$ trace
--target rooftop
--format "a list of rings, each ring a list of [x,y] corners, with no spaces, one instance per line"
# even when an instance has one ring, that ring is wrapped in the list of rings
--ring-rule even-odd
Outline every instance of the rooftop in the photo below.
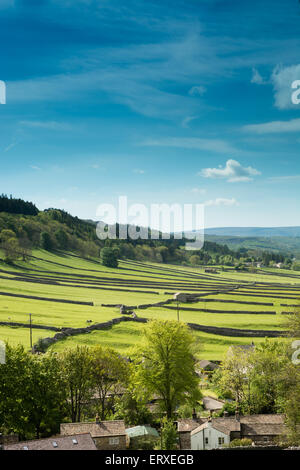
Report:
[[[124,420],[117,420],[113,421],[86,422],[74,423],[61,423],[60,428],[61,435],[67,436],[71,435],[75,435],[85,433],[90,433],[93,438],[101,437],[114,436],[118,436],[125,435],[125,425]]]
[[[211,427],[223,433],[228,435],[232,432],[237,432],[242,431],[242,435],[278,435],[282,433],[284,429],[284,415],[280,414],[267,414],[265,415],[254,415],[240,416],[238,420],[234,417],[228,417],[214,418],[210,421],[205,422],[192,430],[191,435],[196,434],[206,427]]]
[[[97,450],[96,446],[89,433],[85,433],[83,434],[79,434],[67,436],[57,436],[49,438],[20,442],[4,446],[4,450],[70,450]]]
[[[178,432],[190,432],[197,428],[202,424],[206,422],[208,420],[205,418],[198,418],[196,419],[180,419],[177,421],[178,427]]]

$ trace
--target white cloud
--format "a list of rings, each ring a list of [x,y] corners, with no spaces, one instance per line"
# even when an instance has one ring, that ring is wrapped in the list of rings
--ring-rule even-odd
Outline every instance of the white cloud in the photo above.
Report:
[[[205,201],[204,204],[206,206],[235,206],[239,205],[236,199],[234,198],[230,199],[222,198],[215,198],[217,199]]]
[[[237,160],[229,159],[226,163],[225,167],[223,169],[221,166],[218,168],[207,168],[202,170],[198,175],[208,178],[225,178],[227,181],[232,183],[237,182],[247,182],[253,180],[252,176],[259,175],[260,173],[259,171],[251,167],[243,167]]]
[[[258,71],[257,69],[253,68],[252,70],[252,74],[251,83],[256,83],[254,84],[262,85],[267,83],[262,76]]]
[[[189,95],[194,96],[201,96],[206,92],[206,88],[203,86],[193,86],[189,91]]]
[[[204,194],[206,193],[206,189],[200,188],[199,188],[195,187],[197,188],[192,188],[191,191],[192,193],[197,194]]]
[[[238,151],[227,142],[223,140],[217,139],[189,138],[163,138],[161,139],[150,139],[144,142],[140,145],[146,146],[179,147],[179,148],[196,149],[206,151],[210,151],[220,153],[234,153]]]
[[[133,172],[137,174],[143,174],[146,172],[144,170],[140,169],[134,169]]]
[[[18,144],[16,143],[12,143],[10,144],[6,147],[4,148],[4,152],[7,152],[13,148]]]
[[[27,127],[54,130],[68,130],[72,127],[69,124],[55,121],[35,121],[23,120],[25,121],[20,121],[20,124]]]
[[[270,177],[269,176],[268,181],[276,183],[285,182],[289,182],[296,181],[300,179],[300,174],[296,174],[294,175],[278,176],[274,177]]]
[[[242,130],[258,134],[273,133],[296,132],[300,131],[300,119],[293,119],[289,121],[275,121],[259,124],[253,124],[244,126]]]
[[[187,116],[187,117],[183,119],[182,123],[182,127],[187,128],[189,127],[189,123],[194,120],[197,119],[197,116]]]
[[[300,76],[300,64],[287,67],[281,67],[277,66],[273,71],[271,79],[273,86],[274,90],[275,106],[280,109],[297,108],[297,105],[292,103],[292,94],[294,90],[291,87],[294,80],[299,80]]]
[[[34,169],[32,170],[40,171],[41,169],[41,168],[35,165],[31,165],[30,168]]]

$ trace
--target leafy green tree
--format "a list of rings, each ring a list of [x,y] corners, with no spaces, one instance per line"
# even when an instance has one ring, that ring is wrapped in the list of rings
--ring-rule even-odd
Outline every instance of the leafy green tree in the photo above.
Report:
[[[153,419],[153,415],[147,407],[145,401],[135,398],[135,394],[131,390],[127,390],[124,395],[116,400],[115,406],[115,410],[114,419],[124,419],[127,426],[132,426],[147,424],[152,424]]]
[[[199,256],[197,255],[192,255],[189,260],[192,265],[197,265],[201,264],[201,260]]]
[[[78,346],[75,348],[64,351],[60,356],[61,363],[66,385],[66,395],[68,411],[71,418],[72,422],[80,422],[82,417],[83,403],[91,399],[93,392],[92,367],[92,360],[89,348],[84,346]]]
[[[21,438],[30,438],[35,437],[39,438],[43,434],[51,434],[58,432],[60,423],[64,415],[64,406],[65,400],[64,393],[63,380],[60,371],[60,367],[55,355],[51,354],[46,354],[41,356],[29,354],[21,345],[14,347],[6,344],[6,360],[5,364],[0,364],[0,428],[5,429],[9,432],[15,432],[19,434]]]
[[[114,249],[107,247],[105,247],[101,249],[100,254],[101,262],[104,266],[108,267],[117,268],[118,266],[118,259],[116,253]]]
[[[165,418],[164,417],[162,421],[161,434],[161,450],[176,450],[177,448],[177,440],[178,442],[177,432],[176,428],[172,420]]]
[[[248,412],[251,407],[251,379],[252,377],[250,369],[251,365],[250,364],[249,357],[250,353],[242,351],[239,347],[231,347],[228,352],[226,357],[218,371],[214,375],[218,391],[224,396],[230,394],[232,398],[236,401],[238,407],[241,408],[242,404],[247,404]]]
[[[19,239],[19,246],[18,250],[21,257],[22,255],[22,260],[25,261],[29,260],[32,254],[32,246],[28,238],[26,236]]]
[[[1,231],[0,236],[0,240],[1,244],[0,246],[4,253],[4,259],[7,263],[11,263],[16,260],[19,256],[19,244],[17,239],[16,234],[13,230],[7,229],[5,229]]]
[[[101,420],[105,419],[109,410],[106,405],[110,394],[115,394],[119,392],[122,384],[125,385],[128,379],[129,372],[128,367],[129,369],[128,363],[114,350],[110,348],[104,348],[99,345],[92,349],[91,354],[92,378],[93,386],[97,393],[99,404],[99,408]]]
[[[280,393],[281,381],[281,374],[290,361],[287,345],[283,342],[266,339],[265,341],[258,345],[256,347],[249,359],[249,368],[251,371],[251,375],[253,402],[251,409],[252,410],[257,413],[277,413],[278,399]]]
[[[56,355],[52,353],[48,353],[44,355],[30,355],[26,392],[25,409],[28,413],[28,421],[34,430],[36,438],[40,438],[42,433],[55,433],[59,432],[59,425],[64,416],[65,404],[66,397],[63,377],[61,371],[59,362]]]
[[[153,320],[144,328],[143,335],[143,342],[139,346],[134,359],[135,368],[134,373],[134,379],[136,386],[137,394],[148,394],[150,399],[154,394],[159,396],[162,410],[166,413],[168,418],[172,418],[176,408],[185,403],[190,403],[194,406],[201,398],[201,393],[199,389],[199,379],[195,371],[196,360],[194,356],[195,344],[195,339],[189,328],[183,323],[175,321]]]
[[[64,250],[68,248],[69,240],[67,233],[63,229],[59,228],[55,233],[55,237],[57,241],[59,248]]]
[[[49,251],[51,251],[54,247],[52,239],[48,232],[42,232],[40,236],[40,244],[42,249]]]

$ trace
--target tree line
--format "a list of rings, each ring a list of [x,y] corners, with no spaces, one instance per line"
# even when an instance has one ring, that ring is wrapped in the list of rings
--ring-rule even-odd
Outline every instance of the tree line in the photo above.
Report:
[[[117,263],[114,258],[135,260],[196,266],[206,265],[239,266],[239,269],[244,269],[248,263],[261,262],[266,266],[281,262],[288,268],[292,266],[292,260],[280,253],[261,252],[243,248],[236,251],[230,250],[226,244],[222,245],[211,241],[205,241],[202,250],[191,251],[183,249],[186,241],[184,238],[176,240],[171,233],[170,239],[146,239],[129,240],[115,239],[99,240],[96,234],[96,222],[79,219],[62,210],[51,208],[41,212],[31,203],[3,195],[0,198],[0,247],[4,252],[4,261],[11,263],[18,259],[26,260],[30,255],[32,249],[40,248],[49,251],[57,250],[74,252],[83,257],[99,258],[101,249],[105,248],[113,250],[115,254],[106,250],[101,257],[101,262],[107,266],[116,267]]]
[[[33,216],[37,215],[39,211],[38,210],[36,206],[31,202],[27,202],[21,199],[13,198],[11,194],[9,198],[8,196],[4,194],[0,194],[0,212],[4,212],[8,213],[15,214],[34,215]]]

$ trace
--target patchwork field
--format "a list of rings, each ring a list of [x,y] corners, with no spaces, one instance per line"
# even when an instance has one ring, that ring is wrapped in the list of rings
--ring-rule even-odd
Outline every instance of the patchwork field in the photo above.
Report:
[[[179,303],[179,316],[181,320],[192,325],[199,340],[198,356],[207,359],[222,359],[228,347],[233,344],[259,343],[265,336],[276,337],[282,335],[285,314],[293,311],[300,295],[300,273],[289,271],[265,269],[255,273],[236,272],[232,269],[218,270],[218,274],[205,273],[203,269],[161,264],[120,261],[118,270],[104,267],[97,260],[84,259],[70,253],[51,253],[41,250],[34,252],[30,262],[19,262],[13,267],[0,262],[0,340],[23,344],[26,348],[30,346],[29,313],[31,313],[34,326],[33,333],[33,343],[37,342],[39,338],[52,337],[63,328],[86,328],[121,317],[119,305],[123,304],[134,310],[138,318],[147,320],[154,318],[177,319],[177,304],[172,300],[175,292],[184,292],[199,296],[194,303]],[[56,351],[79,344],[94,345],[98,343],[112,346],[124,354],[128,353],[131,347],[139,342],[142,323],[135,321],[120,322],[101,330],[95,330],[58,340],[50,347]]]

